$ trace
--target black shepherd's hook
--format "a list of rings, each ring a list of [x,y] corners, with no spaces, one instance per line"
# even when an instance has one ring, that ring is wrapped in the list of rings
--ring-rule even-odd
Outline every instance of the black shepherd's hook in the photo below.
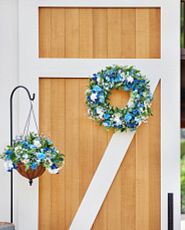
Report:
[[[20,88],[24,89],[27,93],[30,101],[34,101],[35,97],[35,94],[33,94],[32,97],[28,89],[24,86],[20,85],[20,86],[15,87],[12,92],[10,96],[10,144],[12,147],[13,143],[13,97],[16,90]],[[10,183],[10,190],[11,188],[10,195],[10,201],[11,199],[10,206],[10,220],[12,224],[13,222],[13,170],[11,170]]]

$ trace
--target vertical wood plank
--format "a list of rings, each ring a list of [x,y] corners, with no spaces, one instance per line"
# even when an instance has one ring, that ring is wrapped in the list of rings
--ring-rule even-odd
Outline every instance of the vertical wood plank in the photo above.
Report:
[[[39,57],[50,57],[51,47],[51,14],[51,10],[50,8],[46,10],[45,8],[39,8]]]
[[[66,118],[66,133],[65,131],[66,139],[65,137],[66,143],[66,179],[66,229],[68,229],[70,225],[72,219],[78,207],[80,194],[79,193],[80,188],[79,179],[79,166],[80,168],[79,161],[80,157],[79,146],[79,120],[80,116],[79,111],[80,107],[79,94],[79,80],[68,79],[67,81],[66,79],[66,98],[65,96],[66,112],[65,116]]]
[[[50,27],[51,32],[51,36],[50,56],[51,58],[55,57],[59,57],[64,58],[65,56],[65,9],[61,8],[51,8],[51,29]]]
[[[139,230],[148,230],[149,228],[149,201],[150,203],[149,194],[149,137],[149,127],[148,122],[147,124],[143,124],[137,129],[136,140],[136,229]]]
[[[129,147],[127,154],[122,164],[120,169],[121,173],[121,205],[122,209],[121,214],[121,219],[122,223],[120,229],[125,228],[127,228],[133,230],[137,229],[136,226],[136,137],[134,137],[130,146]]]
[[[80,79],[80,107],[80,117],[79,142],[80,150],[79,148],[80,156],[80,199],[81,201],[91,180],[93,175],[93,154],[94,156],[93,147],[93,143],[92,141],[94,133],[93,132],[93,122],[89,119],[87,119],[87,108],[85,102],[85,95],[84,93],[87,88],[88,83],[88,79]],[[88,134],[84,135],[87,131],[88,129]]]
[[[93,10],[93,45],[94,43],[93,49],[94,55],[93,53],[94,58],[107,58],[108,50],[107,51],[108,41],[108,36],[107,13],[107,9],[96,8],[94,9]]]
[[[81,8],[80,11],[80,58],[93,58],[93,10],[91,9],[85,8]]]
[[[121,57],[134,58],[135,58],[136,54],[136,10],[134,9],[122,9],[122,39],[122,52]]]
[[[116,9],[116,8],[114,9],[109,9],[107,10],[108,14],[107,16],[108,30],[108,58],[117,58],[121,57],[122,51],[122,21],[121,19],[122,13],[121,9]]]
[[[161,30],[160,23],[160,10],[156,8],[152,8],[154,9],[150,9],[149,18],[149,24],[150,36],[149,41],[150,53],[150,57],[155,58],[160,58],[160,52],[161,54],[160,47],[160,28]]]
[[[136,9],[136,58],[149,58],[150,56],[149,41],[150,35],[150,31],[149,14],[150,10],[146,8],[142,8],[144,9]]]
[[[50,230],[51,228],[51,211],[52,213],[51,204],[52,200],[51,199],[51,189],[52,191],[51,182],[51,175],[47,172],[46,172],[40,177],[39,182],[39,230]],[[40,91],[39,100],[39,126],[41,133],[46,135],[51,136],[51,100],[50,96],[51,92],[51,81],[50,79],[44,80],[46,79],[43,79],[39,80],[39,93]],[[44,211],[47,210],[47,212]]]
[[[149,153],[149,192],[150,196],[149,209],[149,229],[152,230],[160,230],[160,213],[161,215],[160,208],[160,191],[161,193],[160,184],[161,171],[160,168],[160,116],[160,82],[155,92],[154,100],[152,104],[153,114],[154,114],[149,120],[149,130],[150,134]]]
[[[63,79],[54,79],[50,81],[52,82],[51,89],[51,138],[54,143],[61,152],[63,153],[67,152],[65,150],[65,97],[62,95],[65,95],[65,80]],[[65,204],[65,168],[61,170],[59,174],[51,176],[51,211],[51,225],[53,230],[64,229],[65,229],[65,217],[66,213]]]
[[[79,44],[79,8],[66,8],[65,11],[65,26],[66,30],[65,31],[66,35],[65,40],[65,57],[68,58],[70,57],[71,58],[79,57],[80,53]]]

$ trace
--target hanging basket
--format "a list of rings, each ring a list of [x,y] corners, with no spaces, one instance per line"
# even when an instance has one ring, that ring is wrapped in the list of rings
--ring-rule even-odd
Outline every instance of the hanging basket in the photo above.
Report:
[[[30,168],[27,171],[25,165],[23,163],[19,163],[18,165],[17,163],[17,171],[24,177],[28,179],[29,179],[29,183],[31,186],[33,182],[33,178],[34,179],[41,176],[45,171],[45,167],[42,165],[40,165],[35,169],[34,170]]]

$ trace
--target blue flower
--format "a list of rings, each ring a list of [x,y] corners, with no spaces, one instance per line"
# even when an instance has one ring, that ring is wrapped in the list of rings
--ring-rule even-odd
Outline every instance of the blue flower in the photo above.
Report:
[[[5,154],[7,155],[11,155],[12,154],[12,150],[6,150]]]
[[[10,155],[6,155],[6,160],[10,160],[11,159],[11,155],[9,154]]]
[[[115,82],[120,82],[122,80],[122,76],[119,74],[118,74],[115,79]]]
[[[57,169],[58,167],[57,168],[56,164],[52,164],[51,167],[51,169]]]
[[[102,90],[102,88],[97,85],[93,87],[93,91],[97,92],[101,92]]]
[[[50,148],[46,147],[44,149],[45,153],[46,152],[50,150]]]
[[[136,130],[135,129],[138,125],[138,123],[136,122],[131,122],[133,123],[128,123],[127,126],[129,128],[132,130]]]
[[[109,119],[110,118],[110,114],[106,113],[105,115],[104,113],[104,119]]]
[[[25,141],[23,143],[24,148],[28,149],[26,148],[28,148],[28,143],[29,142]]]
[[[13,164],[13,169],[17,169],[18,168],[16,164],[14,162]]]
[[[134,109],[133,108],[132,113],[134,116],[139,114],[141,112],[139,110],[135,109]]]
[[[38,163],[32,163],[31,165],[31,169],[34,170],[36,169],[38,165],[36,164]]]
[[[103,124],[105,127],[110,127],[110,122],[108,121],[104,121]]]
[[[92,78],[95,82],[97,79],[97,74],[93,74]]]
[[[46,156],[45,153],[40,152],[39,154],[38,152],[38,159],[42,160],[45,159]]]
[[[115,79],[115,78],[111,76],[110,78],[110,82],[113,83],[114,83]]]
[[[124,84],[123,89],[126,91],[128,91],[132,89],[133,84],[130,82],[125,81]]]
[[[132,119],[132,115],[129,113],[127,113],[124,118],[125,118],[125,120],[127,123],[131,121]]]

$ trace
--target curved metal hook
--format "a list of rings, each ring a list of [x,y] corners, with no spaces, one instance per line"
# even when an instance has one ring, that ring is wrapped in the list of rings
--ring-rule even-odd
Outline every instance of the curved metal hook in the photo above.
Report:
[[[15,87],[12,92],[10,98],[11,99],[12,99],[14,94],[17,89],[21,88],[25,89],[27,93],[30,100],[33,101],[35,98],[35,93],[33,93],[32,97],[28,89],[24,86],[20,85],[20,86]]]

